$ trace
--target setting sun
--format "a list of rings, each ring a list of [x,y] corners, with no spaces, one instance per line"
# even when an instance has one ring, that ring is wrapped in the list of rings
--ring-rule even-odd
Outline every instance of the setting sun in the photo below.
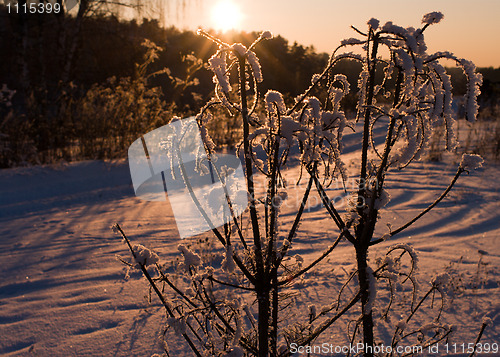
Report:
[[[212,21],[213,27],[217,30],[223,31],[227,31],[233,29],[237,29],[240,27],[240,23],[242,19],[242,14],[238,6],[234,2],[230,1],[218,1],[212,10]]]

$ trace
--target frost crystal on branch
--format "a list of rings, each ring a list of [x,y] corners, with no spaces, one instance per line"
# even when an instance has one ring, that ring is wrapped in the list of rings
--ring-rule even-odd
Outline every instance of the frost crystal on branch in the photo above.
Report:
[[[392,143],[387,149],[390,157],[389,164],[397,164],[402,168],[418,158],[428,145],[432,130],[444,124],[446,149],[451,150],[457,145],[454,131],[455,113],[452,107],[453,100],[451,78],[439,59],[450,59],[463,69],[467,79],[467,91],[465,95],[465,108],[467,120],[474,121],[478,112],[477,98],[480,93],[482,78],[472,62],[459,58],[448,52],[427,53],[427,47],[424,40],[423,32],[428,25],[438,23],[444,16],[438,12],[433,12],[424,16],[423,21],[425,25],[422,29],[406,28],[396,25],[389,21],[380,28],[377,19],[372,19],[367,23],[371,32],[360,39],[345,39],[334,53],[330,61],[331,68],[342,59],[350,59],[362,63],[363,67],[358,79],[357,121],[368,115],[372,131],[377,122],[381,122],[381,118],[394,122]],[[362,46],[363,51],[375,51],[375,53],[362,56],[336,52],[345,45]],[[390,59],[379,59],[377,49],[384,46],[390,52]],[[377,70],[384,74],[381,81],[370,78]],[[378,152],[381,159],[382,152]],[[378,65],[383,71],[378,70]]]
[[[214,83],[218,84],[223,92],[229,92],[231,89],[227,73],[225,55],[222,53],[217,53],[208,60],[210,68],[215,74],[214,79]]]
[[[481,167],[484,161],[482,157],[478,155],[474,154],[463,154],[462,159],[460,163],[460,167],[465,170],[473,170],[477,169]]]
[[[262,82],[263,80],[260,63],[257,56],[256,55],[253,51],[249,51],[247,55],[247,58],[249,63],[252,68],[253,74],[257,82]]]
[[[265,39],[272,39],[273,37],[273,36],[272,32],[268,31],[264,31],[261,35],[262,38]]]
[[[379,25],[379,20],[374,18],[371,18],[367,23],[372,30],[377,30]]]
[[[224,253],[224,258],[222,262],[222,269],[229,273],[233,273],[236,267],[236,266],[233,259],[233,247],[232,245],[228,245],[226,246],[226,250]]]
[[[240,43],[236,43],[231,46],[231,49],[240,56],[242,57],[246,55],[247,53],[247,47]]]
[[[427,25],[439,23],[444,17],[444,15],[440,12],[430,12],[432,13],[425,14],[422,19],[422,23]]]
[[[492,319],[490,317],[484,316],[482,320],[482,324],[487,325],[491,325],[492,323]]]
[[[403,243],[399,243],[393,245],[389,247],[388,252],[387,254],[393,251],[398,250],[402,250],[406,252],[410,256],[412,265],[412,271],[416,271],[418,267],[418,256],[415,250],[411,245]]]
[[[156,264],[159,260],[159,256],[155,253],[149,249],[142,245],[138,244],[133,246],[133,250],[135,255],[135,261],[139,264],[147,267],[147,266]]]
[[[274,113],[276,112],[276,108],[278,109],[279,113],[283,114],[286,110],[286,107],[281,93],[277,91],[271,90],[266,93],[265,97],[266,107],[268,112],[270,113]]]
[[[369,296],[369,300],[368,301],[364,307],[363,312],[364,316],[372,312],[373,306],[374,305],[377,293],[377,283],[374,274],[373,270],[369,267],[366,267],[366,273],[368,281]]]
[[[354,38],[348,38],[350,39],[345,39],[341,41],[341,45],[351,45],[364,43],[364,41]]]
[[[378,198],[375,199],[375,203],[374,208],[378,210],[379,210],[387,205],[390,201],[390,194],[384,189],[383,189],[380,194]]]
[[[433,278],[431,282],[433,286],[439,287],[447,285],[451,279],[448,273],[443,273]]]
[[[178,244],[178,250],[181,252],[184,257],[184,263],[187,270],[190,266],[197,266],[201,264],[201,259],[199,255],[193,252],[184,246],[184,245],[180,244],[179,246]]]

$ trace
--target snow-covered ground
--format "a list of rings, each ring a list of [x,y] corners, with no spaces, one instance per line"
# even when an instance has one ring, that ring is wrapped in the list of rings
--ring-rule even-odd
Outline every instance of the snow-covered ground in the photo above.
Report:
[[[127,164],[125,160],[113,162],[90,161],[61,165],[0,170],[0,356],[149,356],[155,352],[162,353],[161,340],[164,324],[163,311],[155,299],[149,305],[147,284],[138,273],[133,273],[126,281],[124,265],[114,258],[118,254],[128,256],[127,247],[109,227],[118,221],[132,241],[154,248],[164,260],[173,259],[180,241],[171,210],[166,202],[144,202],[135,198]],[[411,243],[419,253],[420,262],[419,279],[424,287],[434,275],[446,271],[456,274],[456,295],[444,319],[458,327],[453,341],[473,343],[485,314],[493,319],[481,342],[500,343],[500,217],[499,166],[486,164],[484,168],[462,177],[448,197],[432,211],[401,235],[374,247],[371,258],[381,254],[391,245],[398,242]],[[386,180],[393,199],[383,211],[377,234],[384,234],[388,223],[397,227],[426,207],[445,189],[456,171],[458,159],[448,158],[445,163],[417,162],[401,172],[391,172]],[[319,306],[332,303],[332,286],[337,286],[353,266],[353,250],[349,244],[343,243],[309,278],[297,286],[299,308],[302,300],[305,308],[310,300]],[[330,244],[336,233],[333,224],[318,205],[307,212],[291,254],[302,254],[305,264]],[[345,325],[334,325],[323,338],[341,345],[346,342]],[[390,337],[390,326],[378,323],[379,336]],[[283,213],[284,224],[292,219],[293,203]],[[289,175],[297,175],[297,170],[292,170]]]

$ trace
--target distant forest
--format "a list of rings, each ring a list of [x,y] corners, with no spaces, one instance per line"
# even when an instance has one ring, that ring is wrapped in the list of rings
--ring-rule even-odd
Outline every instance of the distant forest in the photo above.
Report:
[[[79,12],[76,16],[40,14],[17,15],[8,13],[4,5],[0,7],[0,88],[0,168],[21,164],[53,162],[61,159],[66,160],[123,156],[129,144],[140,135],[169,121],[172,115],[186,116],[197,112],[213,93],[212,73],[202,66],[216,50],[215,45],[192,31],[182,31],[174,27],[162,28],[157,20],[125,21],[106,15],[84,16]],[[261,90],[276,89],[292,98],[302,92],[310,85],[312,75],[323,70],[330,56],[277,36],[261,44],[255,51],[260,60],[264,77]],[[482,108],[498,107],[500,95],[500,68],[481,68],[484,79],[480,101]],[[351,81],[351,88],[355,91],[359,64],[343,62],[335,67],[335,71],[346,74]],[[249,45],[259,34],[237,32],[224,35],[223,40]],[[450,69],[455,94],[465,93],[465,78],[460,69]]]

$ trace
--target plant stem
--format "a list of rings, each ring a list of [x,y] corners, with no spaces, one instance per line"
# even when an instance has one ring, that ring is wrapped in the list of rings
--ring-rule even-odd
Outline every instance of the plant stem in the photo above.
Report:
[[[124,232],[118,224],[114,225],[120,233],[124,239],[135,260],[139,266],[143,274],[147,279],[150,285],[153,289],[165,308],[167,313],[171,317],[175,317],[174,313],[164,298],[162,294],[159,290],[154,281],[151,277],[144,264],[137,261],[137,257],[134,251],[128,238]],[[197,357],[203,357],[200,353],[197,348],[186,333],[181,334]]]
[[[376,62],[376,58],[378,49],[378,36],[375,35],[373,42],[373,46],[371,54],[371,60],[368,60],[368,66],[369,74],[367,96],[367,100],[365,104],[364,123],[363,133],[361,166],[360,181],[359,195],[362,195],[364,191],[364,187],[367,174],[367,160],[368,154],[371,111],[371,107],[373,102],[375,81]]]
[[[469,357],[473,357],[475,355],[477,348],[477,346],[481,339],[485,329],[487,327],[487,323],[483,323],[481,327],[480,332],[479,332],[475,342],[474,344],[474,348],[473,352],[469,355]]]
[[[274,274],[274,270],[277,270],[283,259],[286,255],[290,247],[295,234],[300,222],[306,204],[308,199],[309,194],[311,190],[313,180],[313,176],[311,175],[300,205],[297,214],[290,230],[288,234],[287,239],[290,244],[284,246],[281,251],[281,257],[277,258],[277,262],[271,271],[271,275]]]
[[[330,254],[337,246],[340,242],[343,236],[344,237],[345,236],[347,231],[342,231],[333,244],[324,252],[316,259],[309,265],[283,280],[279,282],[278,281],[278,285],[284,285],[288,283],[307,272],[308,271],[320,262]]]
[[[362,148],[360,178],[358,190],[357,210],[360,217],[360,222],[355,228],[355,245],[362,310],[363,341],[365,346],[374,347],[373,320],[370,304],[374,303],[370,300],[370,287],[367,267],[368,269],[367,259],[369,244],[372,237],[375,226],[375,221],[371,217],[371,211],[365,209],[368,196],[366,191],[367,181],[368,151],[369,145],[370,129],[371,109],[374,96],[375,76],[377,60],[377,55],[379,40],[378,35],[374,35],[370,30],[368,41],[368,46],[371,38],[373,45],[370,52],[369,45],[367,49],[367,62],[369,74],[366,93],[367,96],[365,106]],[[365,356],[370,357],[374,356],[371,348],[369,352],[365,351]]]
[[[358,268],[358,277],[360,289],[362,310],[363,341],[364,345],[370,347],[374,347],[373,320],[371,305],[374,303],[370,299],[370,289],[369,278],[367,268],[368,268],[367,261],[367,249],[364,247],[356,247],[356,256]],[[371,349],[369,351],[365,351],[364,356],[367,357],[372,357],[373,353]]]
[[[246,60],[244,56],[240,56],[238,60],[239,64],[239,86],[243,127],[244,156],[246,176],[248,191],[250,198],[250,206],[249,208],[253,234],[255,249],[257,270],[257,274],[261,277],[264,272],[262,252],[260,233],[256,205],[254,184],[253,181],[253,171],[251,151],[249,139],[249,125],[247,97],[246,82]]]
[[[258,312],[258,357],[268,357],[269,349],[268,343],[269,331],[270,313],[269,315],[270,303],[270,293],[269,284],[265,284],[268,286],[262,286],[257,288]]]
[[[277,285],[278,280],[277,277],[277,272],[273,276],[272,300],[272,321],[271,326],[272,326],[270,339],[271,351],[271,356],[277,356],[278,338],[278,319],[279,299],[278,292],[279,294],[279,289]]]
[[[256,264],[256,271],[255,289],[257,294],[258,306],[258,357],[268,357],[269,348],[268,343],[269,330],[270,286],[267,275],[265,272],[262,251],[260,232],[256,206],[255,191],[253,183],[253,170],[250,143],[249,140],[249,125],[246,83],[246,60],[245,56],[238,55],[239,73],[239,88],[243,126],[244,156],[248,191],[250,198],[250,207],[249,207],[254,243],[254,248]]]

